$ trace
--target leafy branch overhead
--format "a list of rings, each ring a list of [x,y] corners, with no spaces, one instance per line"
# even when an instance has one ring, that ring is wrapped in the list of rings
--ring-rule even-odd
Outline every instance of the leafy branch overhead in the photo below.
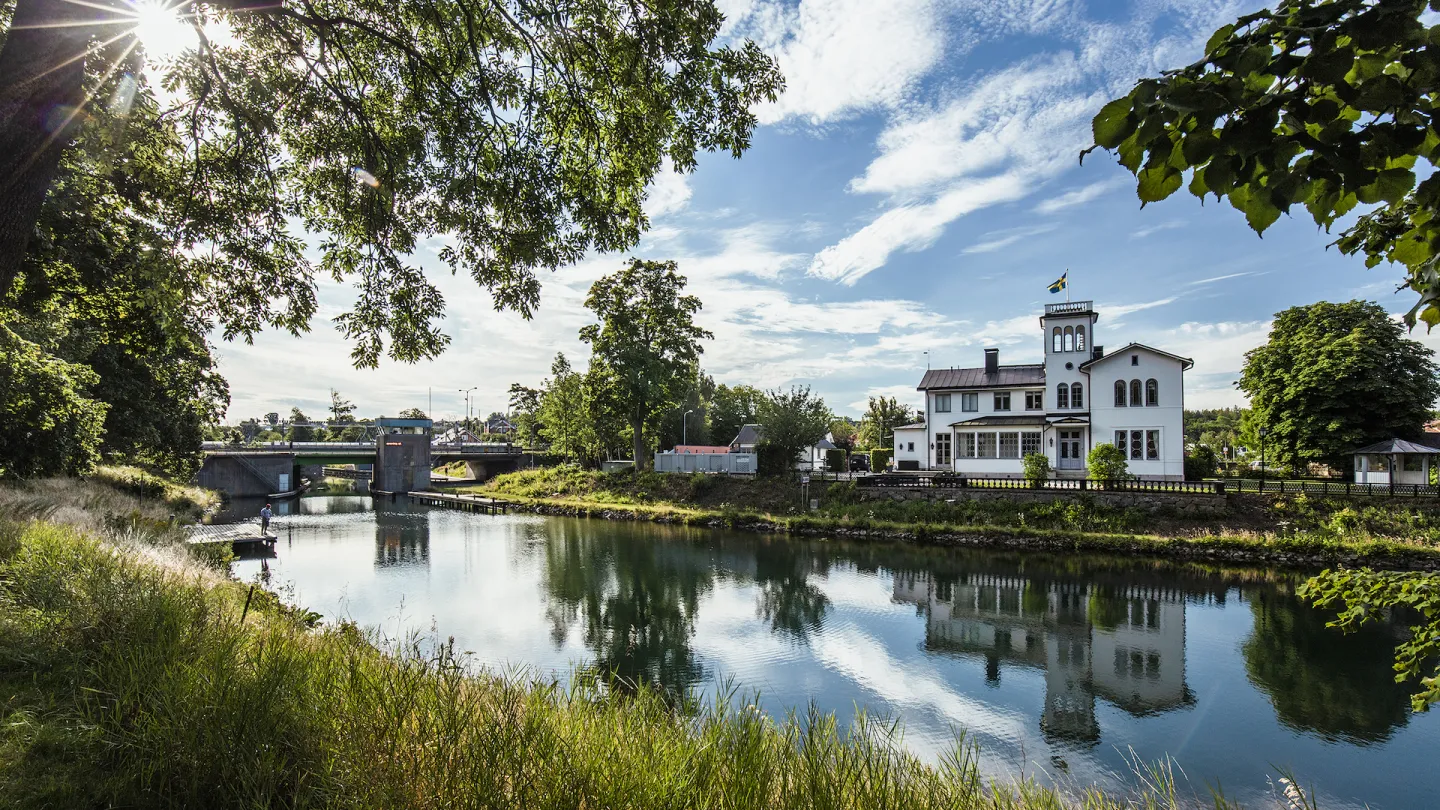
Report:
[[[1440,26],[1428,27],[1419,19],[1428,10],[1440,10],[1440,0],[1284,0],[1274,9],[1247,15],[1213,33],[1200,62],[1139,82],[1129,94],[1104,106],[1092,122],[1095,147],[1115,151],[1121,164],[1136,176],[1141,204],[1166,199],[1186,183],[1193,196],[1227,198],[1259,234],[1295,205],[1303,205],[1324,229],[1360,205],[1373,205],[1334,243],[1346,254],[1364,253],[1369,268],[1386,259],[1408,268],[1407,286],[1420,296],[1405,320],[1413,326],[1418,318],[1433,327],[1440,321],[1440,176],[1428,173],[1440,157],[1440,131],[1432,119],[1437,107],[1436,84],[1440,74]]]

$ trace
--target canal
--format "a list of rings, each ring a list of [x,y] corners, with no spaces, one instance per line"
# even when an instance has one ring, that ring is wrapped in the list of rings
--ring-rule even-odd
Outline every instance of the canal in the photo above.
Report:
[[[1202,800],[1212,784],[1249,806],[1268,805],[1277,766],[1292,769],[1325,807],[1415,808],[1440,794],[1440,712],[1410,713],[1407,686],[1392,682],[1392,651],[1405,629],[1398,623],[1343,636],[1293,595],[1303,573],[1114,558],[809,541],[705,529],[519,515],[487,516],[331,495],[281,505],[276,556],[263,562],[269,585],[332,620],[349,619],[393,637],[450,637],[490,669],[565,682],[577,672],[593,672],[704,695],[730,681],[775,716],[813,705],[849,718],[857,708],[902,721],[906,746],[937,760],[962,730],[981,747],[981,765],[992,776],[1019,774],[1123,790],[1135,783],[1131,762],[1172,758]],[[262,560],[245,558],[233,566],[241,580],[262,576]],[[259,506],[237,503],[236,512],[253,515]]]

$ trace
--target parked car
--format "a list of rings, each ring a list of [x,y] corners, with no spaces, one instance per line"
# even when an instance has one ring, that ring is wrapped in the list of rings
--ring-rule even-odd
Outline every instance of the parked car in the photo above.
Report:
[[[849,470],[852,472],[870,472],[870,467],[869,456],[862,454],[852,454],[849,459]]]

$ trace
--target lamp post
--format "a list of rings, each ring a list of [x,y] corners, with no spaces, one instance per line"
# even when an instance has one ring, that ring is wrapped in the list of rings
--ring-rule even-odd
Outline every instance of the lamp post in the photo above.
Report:
[[[684,412],[682,419],[682,445],[688,445],[688,417],[690,414],[695,412],[695,408]]]
[[[478,386],[467,389],[457,389],[457,391],[465,395],[465,427],[468,431],[470,427],[471,393],[478,388]]]

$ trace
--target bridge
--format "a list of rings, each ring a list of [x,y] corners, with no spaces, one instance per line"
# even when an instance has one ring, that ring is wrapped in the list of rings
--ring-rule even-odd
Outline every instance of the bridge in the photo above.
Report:
[[[288,494],[299,488],[298,467],[316,465],[373,465],[369,477],[373,488],[395,493],[428,488],[430,470],[437,465],[459,461],[466,463],[468,476],[480,480],[515,469],[522,454],[521,448],[509,443],[430,443],[428,434],[408,434],[388,433],[368,442],[297,442],[279,441],[258,447],[242,447],[213,442],[203,443],[204,461],[198,477],[201,486],[222,491],[233,497],[261,497]]]

